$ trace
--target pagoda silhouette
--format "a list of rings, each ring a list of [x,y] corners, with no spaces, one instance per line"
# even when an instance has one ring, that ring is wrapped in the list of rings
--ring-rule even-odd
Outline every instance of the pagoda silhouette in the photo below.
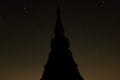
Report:
[[[74,60],[72,56],[72,54],[70,50],[69,49],[69,45],[70,47],[68,39],[66,38],[64,34],[64,30],[60,17],[60,9],[58,5],[57,7],[57,12],[56,10],[57,14],[56,25],[55,24],[54,36],[51,40],[51,51],[49,55],[49,57],[47,63],[44,67],[45,69],[43,73],[42,78],[39,80],[83,80],[83,79],[80,74],[78,68],[77,70],[77,65]]]

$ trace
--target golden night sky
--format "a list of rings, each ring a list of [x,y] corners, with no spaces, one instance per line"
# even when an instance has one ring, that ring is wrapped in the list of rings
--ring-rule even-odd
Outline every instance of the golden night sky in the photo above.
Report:
[[[99,0],[60,0],[59,3],[60,3],[61,13],[61,19],[64,26],[66,37],[68,37],[70,42],[70,49],[72,52],[73,57],[77,64],[78,64],[78,68],[80,73],[84,79],[85,80],[119,80],[120,78],[120,1],[114,0],[109,1]],[[43,0],[45,1],[37,0],[23,0],[25,1],[17,0],[8,0],[10,1],[5,0],[1,0],[0,3],[0,80],[40,80],[44,70],[44,65],[46,64],[50,50],[50,41],[53,36],[56,18],[56,10],[57,0]]]

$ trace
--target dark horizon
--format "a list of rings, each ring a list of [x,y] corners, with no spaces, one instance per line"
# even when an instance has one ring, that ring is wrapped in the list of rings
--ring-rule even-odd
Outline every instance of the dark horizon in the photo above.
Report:
[[[63,25],[65,29],[65,34],[68,39],[69,39],[70,43],[70,49],[72,53],[73,57],[75,61],[78,65],[78,68],[84,80],[111,80],[120,79],[120,57],[120,20],[120,1],[114,0],[109,1],[97,0],[98,1],[92,0],[86,0],[82,1],[78,0],[71,1],[73,0],[62,0],[60,1],[61,13],[61,18]],[[0,80],[39,80],[42,76],[44,69],[44,65],[46,64],[48,57],[50,49],[50,41],[53,36],[56,18],[56,9],[57,1],[55,0],[46,0],[42,1],[34,0],[35,1],[29,0],[22,1],[20,0],[10,0],[12,1],[5,0],[1,0],[0,3],[0,37],[1,35],[0,42],[0,62],[1,64],[0,69],[1,73]]]

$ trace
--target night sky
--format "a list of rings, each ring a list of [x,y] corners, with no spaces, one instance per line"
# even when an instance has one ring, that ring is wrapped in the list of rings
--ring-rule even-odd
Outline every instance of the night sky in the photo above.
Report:
[[[65,32],[66,37],[68,37],[70,42],[70,49],[72,52],[73,57],[77,64],[78,64],[78,68],[84,80],[120,80],[120,1],[114,0],[107,1],[101,0],[60,0],[59,3],[60,3],[61,13],[61,19],[64,26]],[[56,19],[56,14],[57,0],[4,0],[0,0],[0,80],[40,80],[44,70],[44,65],[46,64],[50,50],[50,41],[53,36]]]

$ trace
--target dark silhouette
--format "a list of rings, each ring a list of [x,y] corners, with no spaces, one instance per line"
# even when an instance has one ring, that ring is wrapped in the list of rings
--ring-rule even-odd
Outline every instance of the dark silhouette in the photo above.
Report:
[[[73,59],[71,51],[69,49],[69,42],[67,38],[65,37],[64,32],[63,26],[60,19],[60,10],[58,5],[57,10],[57,17],[55,29],[54,33],[54,37],[51,41],[51,49],[52,49],[49,55],[49,58],[47,64],[45,65],[45,69],[42,77],[41,80],[83,80],[83,79],[79,73],[78,68],[77,70],[77,65]]]

